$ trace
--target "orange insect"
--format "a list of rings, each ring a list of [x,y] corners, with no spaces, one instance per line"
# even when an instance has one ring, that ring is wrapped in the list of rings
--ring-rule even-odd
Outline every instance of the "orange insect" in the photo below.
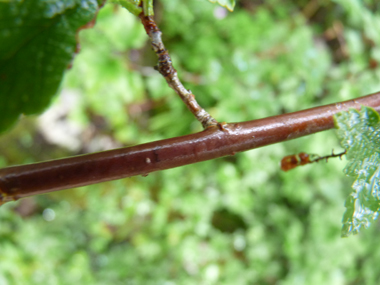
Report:
[[[288,171],[298,166],[299,166],[316,162],[325,159],[327,163],[328,158],[335,157],[339,157],[341,158],[345,153],[346,155],[346,149],[344,152],[337,154],[332,153],[331,155],[324,156],[320,156],[313,154],[308,154],[304,152],[297,154],[286,156],[281,160],[281,169],[284,171]]]
[[[302,153],[286,156],[281,160],[281,168],[283,171],[287,171],[292,169],[298,166],[308,164],[314,162],[310,160],[310,155],[304,152],[300,152]]]

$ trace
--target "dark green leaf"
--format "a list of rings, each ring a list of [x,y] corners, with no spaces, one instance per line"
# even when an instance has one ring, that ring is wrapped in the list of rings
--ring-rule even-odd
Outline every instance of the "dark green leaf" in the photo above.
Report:
[[[345,204],[346,210],[343,219],[342,236],[348,236],[350,233],[357,234],[362,226],[368,227],[372,221],[377,218],[380,206],[380,115],[374,110],[364,106],[360,112],[353,109],[335,115],[335,124],[338,129],[337,133],[342,145],[347,151],[347,155],[348,163],[344,170],[345,174],[355,178],[355,180],[352,186],[354,190],[347,199]]]
[[[47,107],[53,95],[57,92],[63,73],[69,66],[77,47],[76,33],[93,19],[99,7],[101,0],[59,0],[51,1],[30,0],[26,1],[12,1],[0,3],[0,128],[0,132],[8,127],[17,119],[20,114],[32,114],[41,112]]]
[[[227,209],[223,208],[224,209],[219,209],[213,212],[211,223],[213,227],[219,230],[224,233],[232,233],[238,230],[239,229],[246,230],[247,226],[245,222],[242,217],[232,212]]]

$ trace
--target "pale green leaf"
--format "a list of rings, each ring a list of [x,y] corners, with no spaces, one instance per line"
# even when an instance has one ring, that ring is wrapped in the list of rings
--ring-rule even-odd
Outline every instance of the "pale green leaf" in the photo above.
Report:
[[[139,6],[141,1],[137,0],[110,0],[109,3],[121,4],[120,5],[125,8],[131,13],[136,16],[137,16],[142,12],[142,8]]]
[[[222,6],[226,8],[230,11],[232,12],[234,8],[236,3],[235,2],[237,1],[233,0],[208,0],[213,3],[217,3]]]
[[[343,219],[342,236],[347,237],[350,233],[357,234],[362,227],[367,227],[377,218],[380,207],[380,115],[374,110],[368,107],[364,107],[359,111],[352,109],[346,112],[342,112],[334,116],[335,121],[335,125],[338,129],[337,133],[343,147],[347,150],[347,155],[348,163],[344,170],[345,174],[355,178],[352,188],[354,190],[347,199],[345,204],[346,210]]]

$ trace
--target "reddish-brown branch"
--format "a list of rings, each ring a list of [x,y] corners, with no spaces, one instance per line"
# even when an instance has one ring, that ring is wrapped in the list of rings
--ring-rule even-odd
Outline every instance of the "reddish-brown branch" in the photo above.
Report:
[[[27,196],[81,186],[138,175],[144,175],[152,172],[176,167],[225,156],[271,144],[286,141],[333,128],[333,114],[351,108],[359,109],[361,105],[370,106],[380,112],[380,92],[374,94],[348,101],[314,108],[292,113],[246,122],[225,124],[210,127],[199,133],[168,139],[130,147],[51,161],[11,167],[0,169],[0,203],[17,199]]]

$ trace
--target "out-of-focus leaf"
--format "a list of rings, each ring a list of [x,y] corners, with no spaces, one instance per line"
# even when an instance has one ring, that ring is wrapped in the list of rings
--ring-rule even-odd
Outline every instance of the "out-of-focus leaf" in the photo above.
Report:
[[[141,1],[135,0],[110,0],[109,3],[112,3],[119,4],[128,10],[128,11],[136,16],[137,16],[142,12],[142,8],[140,7],[139,6]]]
[[[220,5],[228,9],[228,10],[232,12],[235,6],[235,0],[208,0],[211,1],[209,2],[216,3],[216,2]]]
[[[362,226],[368,227],[372,221],[377,218],[380,206],[380,115],[374,110],[368,107],[364,107],[359,111],[353,109],[335,115],[335,124],[338,129],[337,133],[342,145],[347,151],[347,155],[348,163],[344,170],[347,175],[356,178],[352,186],[354,190],[347,199],[345,204],[346,210],[343,219],[342,236],[347,237],[350,233],[357,234]]]
[[[243,230],[247,230],[247,226],[242,217],[232,212],[227,209],[219,209],[215,211],[214,210],[211,221],[213,227],[219,230],[224,233],[232,233],[239,229]]]
[[[0,3],[0,127],[0,131],[4,130],[16,120],[20,114],[29,114],[38,113],[44,110],[59,87],[63,73],[69,66],[77,47],[76,36],[79,30],[86,27],[94,17],[100,5],[103,0],[61,0],[49,1],[29,0],[27,1],[12,1]]]

